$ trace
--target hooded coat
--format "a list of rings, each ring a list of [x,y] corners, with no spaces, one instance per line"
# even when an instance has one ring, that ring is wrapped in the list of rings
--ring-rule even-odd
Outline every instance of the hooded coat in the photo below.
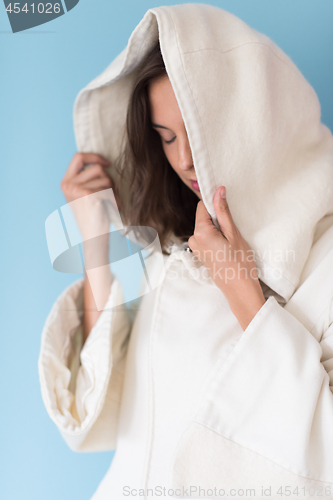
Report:
[[[114,307],[124,301],[121,281],[114,275],[108,301],[82,348],[83,278],[76,281],[57,298],[44,326],[38,365],[43,400],[47,411],[71,449],[78,452],[116,450],[111,466],[92,498],[96,500],[119,499],[125,497],[159,498],[161,494],[183,498],[283,498],[290,494],[310,499],[315,495],[333,498],[333,136],[320,119],[320,105],[315,92],[288,56],[266,36],[255,31],[237,17],[217,7],[201,4],[185,4],[150,9],[130,36],[127,46],[116,59],[76,97],[74,109],[74,125],[78,151],[99,153],[115,163],[120,153],[131,86],[140,64],[159,39],[163,59],[184,120],[203,202],[218,227],[212,199],[219,185],[226,185],[229,205],[236,226],[254,251],[266,302],[243,332],[226,299],[199,262],[176,237],[170,241],[170,256],[163,255],[163,279],[158,281],[161,273],[161,255],[152,256],[151,273],[160,284],[141,298],[138,310]]]

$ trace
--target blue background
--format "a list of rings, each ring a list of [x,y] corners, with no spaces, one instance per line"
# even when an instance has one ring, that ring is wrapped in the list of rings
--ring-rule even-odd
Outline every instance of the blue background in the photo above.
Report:
[[[0,497],[9,500],[28,498],[36,500],[89,500],[110,465],[113,452],[78,454],[69,449],[46,412],[41,397],[37,367],[42,327],[55,299],[67,285],[82,276],[56,273],[51,267],[45,239],[44,224],[48,215],[66,202],[59,185],[75,149],[72,119],[73,102],[79,90],[103,70],[125,46],[132,31],[149,8],[167,4],[145,1],[81,0],[75,8],[65,15],[51,22],[24,32],[12,34],[4,6],[0,3],[0,43],[1,77],[0,84],[1,148],[0,152],[1,254],[1,347],[0,351],[1,393],[0,431],[1,435]],[[317,92],[322,106],[322,121],[333,130],[333,0],[221,0],[210,2],[232,12],[256,29],[271,37],[293,60]]]

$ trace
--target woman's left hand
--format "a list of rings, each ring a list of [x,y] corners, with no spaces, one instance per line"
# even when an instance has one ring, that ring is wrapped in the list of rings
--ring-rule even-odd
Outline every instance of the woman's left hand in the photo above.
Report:
[[[257,271],[253,251],[241,235],[232,218],[226,198],[226,190],[224,186],[220,186],[217,190],[214,197],[214,207],[221,231],[216,228],[202,200],[198,201],[194,233],[188,240],[189,246],[198,259],[206,266],[212,279],[228,300],[231,309],[244,331],[265,302],[264,296],[257,275]]]

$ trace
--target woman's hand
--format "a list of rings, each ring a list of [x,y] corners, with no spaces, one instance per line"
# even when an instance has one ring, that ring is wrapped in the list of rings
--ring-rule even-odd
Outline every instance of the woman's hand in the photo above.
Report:
[[[100,155],[89,153],[75,153],[60,184],[68,203],[79,198],[101,190],[111,187],[111,179],[104,169],[111,163]],[[88,169],[86,165],[90,165]]]
[[[114,188],[114,183],[110,175],[106,172],[105,168],[109,166],[110,162],[101,156],[96,154],[86,153],[76,153],[73,157],[64,177],[61,182],[60,186],[68,202],[78,201],[70,205],[84,241],[109,232],[110,222],[103,201],[108,198],[108,193],[103,193],[103,191],[109,188]]]
[[[189,238],[188,243],[191,249],[199,260],[206,266],[213,281],[223,293],[228,301],[231,309],[244,331],[253,318],[264,304],[265,300],[257,275],[257,271],[253,252],[248,244],[241,235],[232,218],[226,198],[226,190],[224,186],[220,186],[217,190],[214,197],[214,206],[221,231],[216,228],[202,200],[198,202],[194,234]]]
[[[105,169],[111,163],[100,155],[88,153],[76,153],[71,162],[61,183],[61,187],[67,200],[70,204],[84,242],[83,247],[85,269],[84,292],[83,338],[84,343],[91,330],[96,323],[106,303],[109,296],[112,279],[110,267],[105,264],[109,262],[109,238],[110,222],[104,202],[108,197],[109,192],[103,193],[106,189],[115,187],[111,178]]]

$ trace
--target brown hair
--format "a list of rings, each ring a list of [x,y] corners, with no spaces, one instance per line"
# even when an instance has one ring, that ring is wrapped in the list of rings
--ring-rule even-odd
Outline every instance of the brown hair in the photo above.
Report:
[[[135,78],[132,93],[130,97],[127,114],[125,148],[118,164],[118,170],[121,182],[125,181],[129,190],[129,200],[127,207],[123,205],[125,224],[133,226],[150,226],[157,230],[163,253],[167,254],[165,247],[168,243],[168,238],[173,234],[185,242],[194,233],[195,214],[198,201],[198,197],[180,178],[173,169],[168,161],[164,152],[160,136],[152,127],[151,122],[148,86],[150,81],[167,75],[159,44],[158,43],[142,63]]]

